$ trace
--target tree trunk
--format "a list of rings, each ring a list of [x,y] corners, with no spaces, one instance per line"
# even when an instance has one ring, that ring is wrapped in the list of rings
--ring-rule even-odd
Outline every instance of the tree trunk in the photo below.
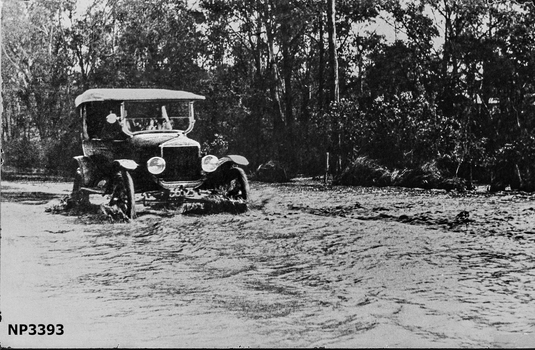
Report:
[[[284,91],[285,113],[285,119],[287,126],[292,127],[294,123],[293,109],[292,92],[292,61],[291,55],[289,51],[287,42],[283,42],[282,48],[283,56],[283,65],[284,85],[285,89]]]
[[[269,80],[270,93],[274,107],[273,120],[273,143],[273,154],[275,158],[279,159],[280,143],[283,138],[285,126],[284,123],[284,115],[280,97],[278,85],[280,80],[279,76],[277,63],[275,58],[274,41],[274,35],[272,23],[272,19],[269,2],[265,7],[265,15],[264,17],[266,29],[266,33],[268,44],[268,50]]]
[[[335,14],[336,16],[335,4],[335,0],[328,0],[327,15],[328,19],[327,23],[328,23],[329,52],[329,55],[331,78],[330,90],[331,94],[331,102],[339,102],[339,83],[338,66],[336,29]]]
[[[318,71],[318,108],[320,113],[322,113],[324,109],[324,79],[325,63],[324,58],[325,52],[323,42],[324,31],[323,26],[323,15],[321,12],[318,17],[318,27],[319,34],[318,41],[319,61],[318,66],[319,64]]]
[[[329,52],[329,59],[331,76],[330,79],[330,102],[339,103],[339,87],[338,64],[336,37],[336,24],[335,19],[336,15],[335,4],[335,0],[328,0],[327,12],[328,22],[327,20],[328,28]],[[336,172],[341,173],[342,158],[341,160],[341,126],[339,120],[334,120],[335,124],[333,130],[333,144],[336,145]]]

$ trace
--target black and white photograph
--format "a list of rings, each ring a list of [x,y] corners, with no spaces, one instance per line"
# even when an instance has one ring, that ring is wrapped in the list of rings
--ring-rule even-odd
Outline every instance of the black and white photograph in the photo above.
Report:
[[[0,0],[0,112],[1,116],[0,231],[0,348],[533,348],[535,344],[535,0]]]

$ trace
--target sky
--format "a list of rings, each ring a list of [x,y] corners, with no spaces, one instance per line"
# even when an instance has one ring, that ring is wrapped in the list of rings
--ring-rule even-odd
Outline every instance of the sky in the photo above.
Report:
[[[78,13],[83,13],[87,8],[93,1],[94,0],[77,0],[77,7]]]

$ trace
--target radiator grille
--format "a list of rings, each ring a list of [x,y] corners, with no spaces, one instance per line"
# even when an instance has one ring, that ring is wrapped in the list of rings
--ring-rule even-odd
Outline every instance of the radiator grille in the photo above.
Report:
[[[163,157],[166,162],[166,169],[162,174],[162,178],[166,181],[184,181],[197,180],[201,175],[201,161],[198,147],[163,147]]]

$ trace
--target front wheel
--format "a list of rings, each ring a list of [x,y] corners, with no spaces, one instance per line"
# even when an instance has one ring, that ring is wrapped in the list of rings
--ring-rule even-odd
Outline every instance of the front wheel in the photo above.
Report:
[[[244,170],[238,167],[233,167],[228,170],[228,176],[226,176],[228,182],[225,187],[226,187],[226,196],[233,199],[237,199],[248,200],[250,190],[248,180]]]
[[[135,194],[133,181],[131,176],[129,172],[125,170],[121,170],[115,177],[114,182],[115,182],[113,191],[110,202],[110,206],[117,205],[118,209],[129,219],[135,218]]]

